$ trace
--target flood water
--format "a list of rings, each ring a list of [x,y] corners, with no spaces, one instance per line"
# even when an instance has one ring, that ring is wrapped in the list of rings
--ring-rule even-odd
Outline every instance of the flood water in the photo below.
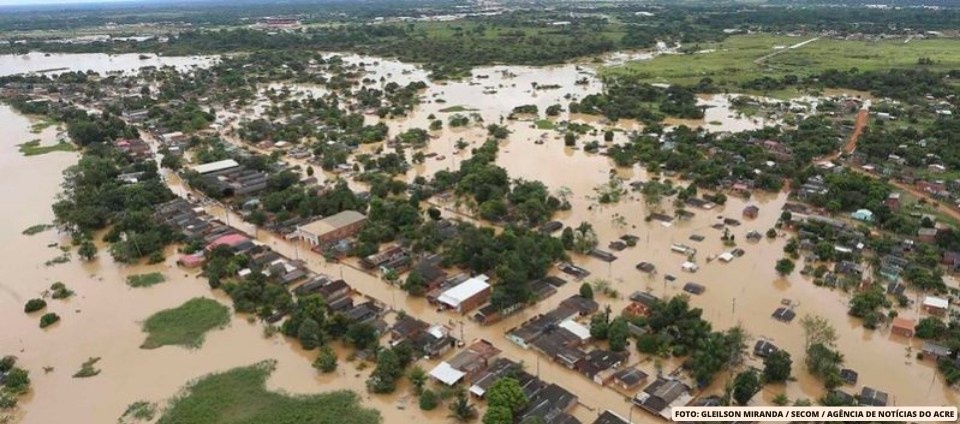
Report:
[[[444,407],[425,415],[402,387],[394,396],[367,396],[363,384],[371,368],[361,371],[342,359],[337,375],[319,375],[311,366],[314,356],[281,337],[264,338],[261,326],[236,315],[227,328],[209,333],[203,346],[194,350],[172,347],[142,351],[140,323],[155,312],[180,305],[191,297],[206,296],[230,305],[225,295],[210,290],[204,280],[175,267],[172,253],[165,264],[132,267],[115,264],[104,250],[94,263],[71,262],[46,268],[43,262],[61,254],[51,243],[68,243],[53,230],[28,237],[20,233],[30,225],[53,222],[50,205],[59,189],[62,171],[76,161],[78,154],[60,152],[24,158],[14,145],[36,138],[52,143],[57,130],[49,127],[40,134],[29,133],[30,120],[0,105],[0,194],[17,206],[0,210],[0,270],[0,318],[5,324],[0,336],[0,354],[15,354],[31,373],[33,391],[21,401],[22,423],[114,422],[130,403],[141,400],[160,402],[171,397],[187,382],[206,374],[269,359],[278,360],[277,370],[268,382],[270,388],[296,393],[314,393],[346,387],[362,394],[365,404],[380,410],[386,424],[409,420],[448,421]],[[836,327],[847,365],[860,373],[860,384],[890,392],[896,405],[956,405],[960,398],[940,381],[933,364],[913,359],[919,345],[890,335],[888,330],[866,331],[846,314],[848,295],[818,287],[797,273],[783,279],[774,272],[774,262],[781,257],[785,238],[747,242],[745,234],[752,229],[764,233],[778,218],[787,194],[756,195],[748,201],[731,197],[726,205],[667,226],[642,219],[650,212],[639,194],[630,193],[614,206],[597,204],[594,188],[609,181],[611,170],[626,182],[650,179],[643,168],[617,169],[607,157],[564,146],[559,131],[536,129],[532,121],[503,121],[514,133],[502,144],[497,161],[512,177],[541,180],[552,190],[570,188],[573,209],[556,216],[568,226],[591,221],[603,247],[626,233],[641,238],[637,246],[615,254],[620,258],[611,264],[587,257],[572,258],[594,274],[587,280],[606,279],[621,293],[620,299],[598,298],[619,313],[631,292],[641,290],[664,296],[680,294],[683,283],[694,282],[707,286],[707,292],[690,300],[718,330],[741,324],[754,339],[767,338],[793,355],[795,382],[770,387],[754,401],[767,405],[776,393],[786,392],[791,399],[820,397],[820,383],[803,372],[803,339],[799,322],[785,325],[769,317],[788,298],[801,318],[805,314],[826,316]],[[496,66],[476,69],[471,80],[430,85],[421,96],[426,102],[407,118],[385,120],[394,135],[405,129],[428,126],[430,113],[444,120],[445,128],[436,132],[425,152],[438,154],[407,172],[406,179],[458,167],[471,148],[456,152],[455,141],[461,138],[475,148],[487,138],[483,125],[447,129],[444,108],[459,105],[475,110],[486,123],[499,123],[516,106],[535,103],[542,113],[549,104],[563,104],[602,89],[593,69],[582,64],[541,68]],[[496,325],[482,328],[464,317],[434,311],[424,300],[407,298],[402,291],[347,265],[325,263],[322,258],[262,230],[258,238],[286,256],[304,258],[312,270],[342,277],[356,290],[431,323],[463,326],[465,339],[486,338],[503,351],[502,356],[526,363],[527,369],[576,393],[582,402],[573,413],[586,423],[606,408],[627,416],[630,407],[622,395],[506,341],[504,332],[537,314],[551,310],[579,289],[579,282],[570,282],[556,295]],[[713,131],[736,131],[764,125],[730,111],[728,96],[701,98],[710,107],[703,122],[669,122],[703,127]],[[62,281],[78,294],[68,301],[49,300],[47,310],[60,314],[63,321],[45,330],[38,329],[39,314],[24,314],[21,307],[56,281]],[[411,64],[347,55],[348,60],[366,63],[371,78],[407,82],[427,79],[424,71]],[[0,56],[0,75],[76,64],[64,55],[19,57]],[[727,263],[705,259],[728,250],[712,226],[719,214],[745,222],[732,230],[745,255]],[[133,56],[82,55],[84,65],[98,71],[125,70],[150,64]],[[552,120],[586,123],[598,129],[618,129],[614,143],[626,141],[626,131],[641,128],[636,122],[607,123],[597,117],[563,114]],[[168,281],[150,288],[129,289],[123,282],[126,275],[161,270]],[[699,273],[681,272],[684,257],[669,251],[675,241],[698,248]],[[83,380],[70,377],[88,357],[100,357],[101,375]],[[630,361],[652,376],[656,372],[652,361],[634,352]],[[633,268],[640,261],[654,262],[660,274],[651,278]],[[740,213],[747,203],[761,207],[757,220],[744,220]],[[228,222],[252,234],[256,230],[233,215]],[[177,194],[186,192],[174,174],[167,179]],[[637,409],[632,415],[635,422],[657,421]],[[603,139],[600,134],[582,136],[578,144]],[[225,210],[209,205],[208,212],[225,219]],[[657,208],[672,216],[673,208],[666,200]],[[693,233],[707,237],[700,244],[687,240]],[[561,85],[559,89],[535,90],[532,85]],[[918,311],[900,310],[900,316],[918,317]],[[665,283],[665,274],[678,276],[674,283]],[[721,387],[727,376],[720,376],[713,390]],[[182,65],[198,63],[184,57]],[[763,366],[752,357],[747,364]],[[428,371],[433,362],[421,364]]]

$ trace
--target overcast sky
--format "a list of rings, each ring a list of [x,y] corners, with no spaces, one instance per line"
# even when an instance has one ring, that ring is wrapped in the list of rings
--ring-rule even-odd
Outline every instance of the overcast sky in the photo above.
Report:
[[[21,5],[40,5],[63,4],[72,4],[95,3],[112,2],[121,1],[123,0],[0,0],[0,6]]]

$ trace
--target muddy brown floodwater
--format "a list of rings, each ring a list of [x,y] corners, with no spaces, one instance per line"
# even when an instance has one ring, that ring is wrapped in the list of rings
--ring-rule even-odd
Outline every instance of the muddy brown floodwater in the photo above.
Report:
[[[230,304],[220,292],[212,292],[203,279],[175,267],[173,254],[163,265],[125,266],[114,263],[104,251],[94,263],[71,262],[46,268],[44,262],[60,254],[51,244],[69,242],[53,230],[30,236],[20,234],[29,225],[53,222],[50,205],[59,189],[62,171],[76,161],[78,154],[59,152],[27,158],[17,152],[16,144],[36,138],[52,143],[58,130],[49,127],[39,134],[29,133],[30,121],[2,105],[0,115],[0,193],[10,206],[0,211],[0,311],[0,354],[16,354],[30,371],[34,388],[22,403],[22,423],[85,422],[114,422],[130,403],[141,400],[158,402],[170,398],[187,382],[203,375],[268,359],[278,360],[277,370],[268,381],[268,387],[293,393],[313,393],[342,388],[355,390],[391,424],[411,420],[447,422],[445,409],[423,414],[403,387],[393,396],[367,396],[363,384],[371,368],[361,371],[343,360],[336,375],[318,375],[311,365],[315,353],[302,352],[295,343],[279,337],[265,338],[261,326],[236,315],[227,328],[209,333],[202,347],[194,350],[171,347],[142,351],[140,323],[154,313],[202,295]],[[848,295],[817,287],[797,273],[782,279],[773,270],[786,238],[746,242],[747,231],[772,228],[786,199],[786,194],[755,195],[751,200],[731,198],[726,205],[710,211],[694,210],[696,217],[667,226],[642,219],[649,211],[639,194],[629,193],[616,205],[598,205],[594,188],[608,181],[613,163],[605,156],[563,146],[559,132],[537,129],[530,121],[504,121],[514,133],[502,144],[497,161],[512,177],[541,180],[552,190],[568,187],[573,209],[556,217],[572,227],[583,221],[594,223],[602,247],[624,234],[639,236],[638,246],[616,253],[619,259],[609,264],[586,256],[573,259],[594,273],[588,280],[607,279],[622,295],[620,299],[599,298],[617,312],[627,304],[623,297],[639,289],[663,296],[678,295],[686,281],[706,285],[706,293],[691,300],[719,330],[741,324],[754,339],[767,338],[793,355],[795,381],[766,388],[759,401],[767,405],[777,393],[786,392],[791,399],[821,396],[820,384],[802,370],[802,333],[799,323],[782,324],[769,316],[787,298],[799,313],[825,316],[836,326],[847,365],[860,373],[860,383],[888,392],[896,405],[956,405],[959,397],[941,382],[932,363],[914,360],[919,343],[890,335],[888,330],[867,331],[846,314]],[[312,270],[342,276],[357,291],[432,323],[462,326],[465,339],[483,338],[493,341],[508,358],[524,361],[529,371],[572,390],[582,402],[573,413],[587,423],[605,408],[630,416],[629,405],[623,396],[505,340],[504,332],[537,314],[551,310],[580,287],[578,281],[564,286],[556,295],[494,326],[481,327],[463,317],[434,311],[424,300],[407,298],[402,291],[352,267],[324,262],[321,257],[261,230],[258,238],[286,256],[304,258]],[[444,120],[451,114],[439,111],[458,104],[475,110],[488,123],[497,123],[517,105],[537,104],[541,112],[548,106],[599,91],[600,84],[589,66],[568,65],[542,68],[495,66],[473,71],[488,77],[431,86],[422,94],[426,102],[407,118],[387,120],[392,135],[405,129],[428,126],[430,113]],[[481,126],[439,130],[424,152],[438,154],[407,173],[408,179],[458,167],[471,148],[455,151],[455,141],[462,138],[475,148],[487,137]],[[729,108],[729,96],[703,97],[700,102],[711,106],[704,121],[669,123],[699,125],[713,131],[734,131],[759,127],[765,123],[737,117]],[[39,314],[23,314],[23,304],[59,280],[78,293],[68,301],[50,300],[48,310],[60,314],[63,321],[45,330],[38,329]],[[350,60],[367,62],[371,77],[404,82],[427,79],[417,66],[374,58],[347,56]],[[720,232],[710,227],[720,215],[744,221],[732,231],[747,254],[728,263],[705,259],[728,250],[720,240]],[[77,61],[59,56],[18,58],[0,55],[0,74],[76,65]],[[83,56],[85,66],[102,71],[127,69],[149,64],[133,58]],[[168,282],[147,288],[132,289],[123,284],[126,275],[161,270]],[[683,257],[669,250],[675,241],[698,248],[699,273],[681,272]],[[638,129],[636,122],[606,123],[596,117],[564,114],[555,119],[589,123],[597,128]],[[99,355],[102,374],[85,380],[70,377],[87,358]],[[650,179],[645,169],[616,169],[616,175],[627,182]],[[633,268],[640,261],[654,262],[660,273],[651,278]],[[653,376],[654,362],[635,353],[630,360]],[[756,220],[744,220],[740,213],[747,203],[761,207]],[[175,175],[167,174],[167,181],[178,195],[187,192]],[[252,234],[256,230],[233,214],[228,222]],[[631,413],[635,422],[658,421],[638,410]],[[561,85],[561,89],[533,90],[533,83]],[[224,219],[227,212],[212,204],[207,211]],[[665,200],[658,208],[672,215],[673,207]],[[700,244],[687,239],[695,233],[707,237]],[[918,317],[919,311],[901,311],[901,316]],[[678,276],[674,283],[665,283],[664,274]],[[614,142],[626,141],[625,132],[618,132]],[[721,376],[712,389],[719,389],[727,377]],[[584,136],[581,144],[602,136]],[[184,59],[183,66],[203,62]],[[668,360],[667,371],[679,364]],[[420,364],[428,371],[434,362]],[[573,83],[586,77],[586,85]],[[753,357],[747,363],[761,366]]]

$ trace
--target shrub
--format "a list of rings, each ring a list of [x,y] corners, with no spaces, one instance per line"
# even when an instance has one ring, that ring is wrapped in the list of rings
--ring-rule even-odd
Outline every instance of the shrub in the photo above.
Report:
[[[45,328],[59,321],[60,317],[55,313],[47,313],[42,316],[40,320],[40,328]]]
[[[38,298],[28,300],[26,303],[24,309],[25,313],[29,313],[33,312],[38,311],[45,308],[47,304],[45,300]]]
[[[437,397],[433,391],[429,389],[425,389],[420,396],[419,401],[419,405],[422,410],[427,410],[427,411],[435,409],[438,405]]]

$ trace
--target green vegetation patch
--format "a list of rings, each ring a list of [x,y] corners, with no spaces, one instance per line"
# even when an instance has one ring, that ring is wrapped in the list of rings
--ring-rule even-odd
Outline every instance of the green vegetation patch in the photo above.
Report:
[[[266,390],[265,381],[275,368],[275,361],[265,361],[251,366],[238,368],[204,377],[191,384],[177,397],[170,402],[169,406],[159,420],[157,424],[202,423],[213,424],[270,423],[275,424],[324,423],[355,424],[378,424],[382,419],[376,410],[361,407],[357,393],[346,391],[338,391],[320,394],[292,396]]]
[[[38,122],[32,124],[31,127],[30,132],[36,134],[40,133],[45,129],[52,126],[57,124],[57,122],[53,120],[48,118],[44,118],[44,119]]]
[[[71,290],[63,283],[58,281],[54,283],[50,286],[51,296],[54,299],[65,299],[70,297],[76,294]]]
[[[60,316],[55,313],[50,312],[46,314],[41,317],[39,326],[41,328],[45,328],[54,324],[60,321]]]
[[[152,421],[156,415],[157,410],[157,406],[155,403],[144,401],[137,401],[129,405],[124,413],[117,422],[123,424],[137,422],[141,421],[146,422]]]
[[[29,227],[21,232],[23,233],[21,234],[31,236],[48,230],[54,228],[54,225],[44,224],[38,224]]]
[[[140,348],[147,349],[152,349],[167,345],[177,345],[195,349],[202,345],[205,333],[216,328],[222,328],[230,322],[230,313],[229,308],[212,299],[199,297],[190,300],[178,307],[161,311],[148,318],[143,327],[148,336]]]
[[[149,287],[161,283],[165,281],[165,277],[162,273],[157,272],[133,275],[126,278],[126,282],[128,286],[136,288],[143,287]]]
[[[453,106],[447,107],[439,110],[439,112],[443,113],[466,112],[476,111],[479,109],[471,108],[466,106],[460,105]]]
[[[75,378],[86,378],[95,376],[100,374],[101,370],[95,367],[95,364],[100,361],[101,357],[91,357],[81,365],[81,369],[72,376]]]
[[[643,81],[690,85],[697,84],[703,78],[711,78],[716,85],[736,85],[762,77],[780,78],[789,74],[804,76],[819,74],[828,69],[848,70],[855,67],[862,71],[895,68],[921,68],[936,71],[954,69],[960,65],[960,41],[944,39],[915,40],[905,43],[903,39],[879,41],[852,41],[823,38],[794,49],[784,49],[814,37],[793,37],[764,34],[732,36],[721,42],[705,43],[693,47],[701,53],[662,55],[649,60],[632,62],[625,65],[604,69],[605,74],[627,74],[637,76]],[[930,59],[931,63],[918,66],[919,58]],[[757,64],[756,60],[773,53],[778,53]]]
[[[536,128],[540,130],[552,130],[556,128],[556,124],[552,120],[546,119],[539,119],[535,121]]]
[[[76,151],[76,147],[71,143],[63,141],[53,145],[41,146],[40,144],[40,140],[34,140],[18,145],[20,152],[25,156],[32,156],[45,154],[57,151],[71,152]]]

